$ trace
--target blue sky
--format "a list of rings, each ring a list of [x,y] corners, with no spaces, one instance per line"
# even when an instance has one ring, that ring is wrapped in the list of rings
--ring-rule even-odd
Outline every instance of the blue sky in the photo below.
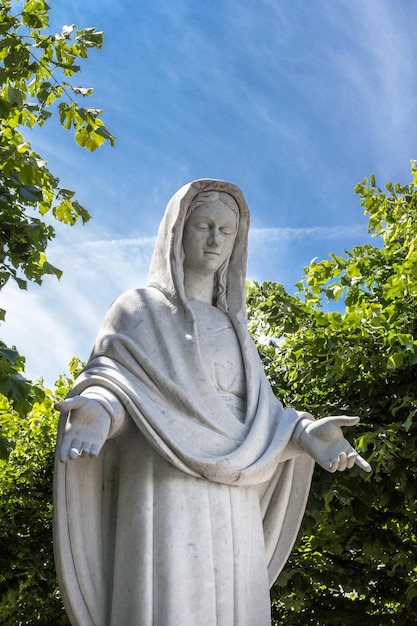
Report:
[[[194,0],[111,0],[52,0],[51,32],[60,31],[64,24],[76,24],[77,28],[95,26],[106,33],[103,50],[92,54],[74,84],[94,88],[94,95],[84,103],[104,109],[104,120],[117,139],[115,148],[106,146],[92,154],[76,146],[72,136],[53,121],[31,135],[32,143],[64,186],[76,190],[79,201],[86,206],[94,218],[85,227],[57,228],[57,236],[49,251],[49,259],[65,271],[61,282],[48,277],[43,285],[22,293],[10,286],[2,293],[2,306],[9,311],[1,335],[27,356],[27,374],[51,384],[75,354],[86,360],[105,311],[118,294],[128,288],[144,286],[157,228],[167,202],[176,189],[192,179],[210,177],[229,180],[241,186],[252,212],[248,279],[280,281],[291,291],[311,258],[326,258],[330,252],[340,253],[367,240],[366,220],[353,189],[356,183],[374,172],[381,185],[389,181],[410,181],[410,159],[417,158],[415,120],[417,97],[417,49],[415,5],[412,0],[217,0],[205,3]]]

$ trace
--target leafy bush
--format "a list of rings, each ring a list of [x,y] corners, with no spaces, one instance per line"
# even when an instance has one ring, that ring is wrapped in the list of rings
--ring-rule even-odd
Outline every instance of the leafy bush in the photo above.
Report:
[[[304,408],[319,417],[335,413],[361,416],[361,425],[347,433],[357,449],[374,465],[371,476],[360,475],[358,470],[336,476],[316,470],[301,536],[288,564],[273,590],[273,606],[276,623],[296,624],[337,625],[414,623],[417,612],[416,521],[417,470],[417,168],[413,162],[411,185],[387,184],[384,191],[379,188],[373,176],[357,185],[356,189],[369,220],[369,232],[378,239],[378,245],[356,246],[343,257],[330,256],[330,260],[312,262],[298,286],[300,296],[291,296],[278,284],[251,285],[248,295],[251,328],[254,335],[266,338],[259,348],[274,391],[287,404]],[[332,312],[331,302],[339,301]]]
[[[0,575],[0,623],[9,626],[38,624],[42,626],[68,625],[68,621],[65,614],[57,585],[54,564],[52,538],[52,487],[55,443],[58,419],[58,414],[54,409],[54,402],[64,399],[73,383],[73,377],[60,376],[53,394],[39,385],[39,394],[43,391],[43,397],[36,402],[26,416],[21,416],[13,409],[5,396],[0,396],[0,416],[4,431],[15,444],[7,461],[3,461],[0,467],[0,560],[2,565]],[[70,365],[72,375],[76,375],[81,367],[75,358]]]

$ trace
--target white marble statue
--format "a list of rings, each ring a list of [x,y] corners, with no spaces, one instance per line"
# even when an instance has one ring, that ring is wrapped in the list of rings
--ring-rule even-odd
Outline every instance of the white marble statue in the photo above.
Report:
[[[109,309],[89,360],[68,398],[56,406],[62,413],[59,431],[55,480],[55,554],[60,585],[69,619],[74,626],[270,626],[269,589],[287,560],[298,531],[307,501],[314,461],[332,473],[357,465],[367,472],[371,468],[343,437],[341,427],[356,424],[358,418],[343,416],[314,420],[311,415],[286,408],[274,397],[245,322],[245,277],[249,212],[241,192],[234,184],[213,180],[198,180],[181,188],[170,201],[160,227],[147,287],[123,294]]]

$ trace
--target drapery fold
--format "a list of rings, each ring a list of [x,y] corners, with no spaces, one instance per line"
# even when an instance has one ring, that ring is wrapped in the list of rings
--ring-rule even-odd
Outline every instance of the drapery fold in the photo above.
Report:
[[[74,626],[176,626],[191,626],[199,621],[219,626],[265,626],[270,623],[268,589],[285,563],[298,532],[309,491],[314,461],[294,447],[291,438],[300,415],[293,409],[284,409],[272,392],[245,323],[244,275],[249,217],[242,194],[235,186],[219,181],[196,181],[178,192],[169,205],[160,229],[147,288],[124,293],[109,309],[87,365],[70,394],[82,394],[92,387],[113,395],[123,408],[127,426],[108,439],[98,459],[83,459],[55,465],[55,548],[58,574],[66,608]],[[200,331],[184,293],[181,254],[182,233],[189,204],[198,192],[209,189],[225,191],[234,197],[240,210],[239,229],[228,269],[227,308],[241,351],[246,383],[246,411],[242,422],[224,403],[208,373],[198,337]],[[66,416],[61,417],[57,445],[65,427]],[[176,567],[187,580],[175,575]]]

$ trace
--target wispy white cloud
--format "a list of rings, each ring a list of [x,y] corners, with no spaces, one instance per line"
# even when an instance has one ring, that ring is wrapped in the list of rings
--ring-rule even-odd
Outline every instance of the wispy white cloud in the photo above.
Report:
[[[15,345],[26,358],[27,375],[35,379],[43,376],[50,386],[59,373],[66,371],[68,362],[74,355],[87,359],[105,312],[117,296],[129,289],[145,286],[155,237],[139,237],[83,241],[84,233],[78,233],[78,242],[74,232],[60,233],[59,242],[51,245],[48,255],[49,260],[64,271],[60,281],[48,276],[41,287],[30,286],[27,292],[19,290],[14,284],[7,285],[2,294],[2,307],[6,309],[6,322],[0,329],[0,336],[10,345]],[[70,239],[75,236],[75,242]]]
[[[391,178],[407,160],[415,156],[415,138],[410,130],[410,118],[417,105],[417,77],[413,63],[417,50],[415,34],[415,8],[411,2],[395,3],[385,0],[375,3],[358,0],[344,0],[338,3],[328,3],[328,18],[331,31],[340,33],[341,45],[334,46],[331,52],[333,75],[338,78],[340,114],[329,117],[332,124],[339,116],[341,122],[356,131],[346,139],[356,145],[358,158],[363,158],[366,150],[372,159],[372,171],[381,172]]]
[[[296,241],[312,239],[321,240],[329,240],[344,239],[364,235],[364,227],[358,223],[357,225],[325,227],[319,226],[295,228],[252,228],[250,234],[250,241],[257,244],[261,243],[281,241]]]
[[[31,286],[28,291],[22,291],[13,285],[7,286],[2,295],[2,305],[7,311],[6,324],[0,328],[2,338],[10,345],[15,345],[27,359],[27,374],[34,379],[43,376],[50,386],[60,372],[64,372],[70,359],[75,355],[87,359],[102,320],[112,301],[125,290],[145,286],[156,236],[138,236],[114,238],[83,239],[87,236],[81,232],[79,241],[71,241],[72,233],[60,234],[59,242],[52,245],[49,256],[50,260],[63,269],[63,277],[59,282],[51,277],[46,278],[42,287]],[[273,248],[277,242],[287,245],[312,240],[334,240],[363,233],[359,226],[350,226],[342,229],[333,227],[287,228],[252,228],[250,238],[250,247],[253,251],[255,268],[258,246],[268,246],[269,264],[281,267],[283,263],[283,247]],[[258,269],[254,277],[259,280],[273,279]]]
[[[342,226],[323,226],[301,227],[297,228],[291,227],[251,227],[249,237],[251,241],[298,240],[311,237],[324,240],[351,237],[364,234],[364,227],[360,223]],[[130,250],[139,254],[147,259],[156,242],[156,235],[153,236],[135,236],[122,238],[87,240],[72,246],[72,252],[80,250],[85,257],[96,257],[96,264],[99,257],[99,251],[103,251],[108,257],[109,251],[121,254]],[[64,252],[66,247],[56,245],[50,248],[56,253],[57,251]]]
[[[0,331],[27,356],[30,376],[44,375],[50,382],[64,367],[73,354],[86,358],[104,313],[116,296],[126,289],[145,285],[157,224],[169,196],[186,181],[202,176],[218,176],[240,183],[256,213],[256,224],[275,223],[276,205],[283,207],[281,225],[312,224],[301,228],[253,228],[251,232],[252,274],[259,280],[276,279],[298,273],[311,257],[329,253],[327,242],[342,249],[347,241],[366,236],[365,226],[349,203],[353,184],[371,172],[393,175],[407,167],[416,143],[412,132],[417,89],[414,5],[410,2],[347,0],[284,3],[276,0],[251,0],[241,3],[232,2],[198,4],[189,0],[158,0],[144,9],[144,2],[77,1],[52,8],[59,24],[76,22],[78,26],[94,24],[107,31],[104,50],[83,64],[83,76],[96,87],[97,106],[111,113],[117,140],[114,152],[105,148],[92,155],[80,152],[68,135],[44,128],[36,137],[37,145],[65,186],[76,189],[79,200],[96,215],[101,228],[91,225],[82,236],[74,230],[67,236],[59,229],[48,259],[65,271],[61,282],[48,277],[41,289],[31,288],[26,294],[9,286],[2,294],[2,306],[8,310],[7,324]],[[361,221],[362,225],[334,226],[341,214],[346,221]],[[331,224],[326,227],[313,226],[315,215],[318,223]]]

